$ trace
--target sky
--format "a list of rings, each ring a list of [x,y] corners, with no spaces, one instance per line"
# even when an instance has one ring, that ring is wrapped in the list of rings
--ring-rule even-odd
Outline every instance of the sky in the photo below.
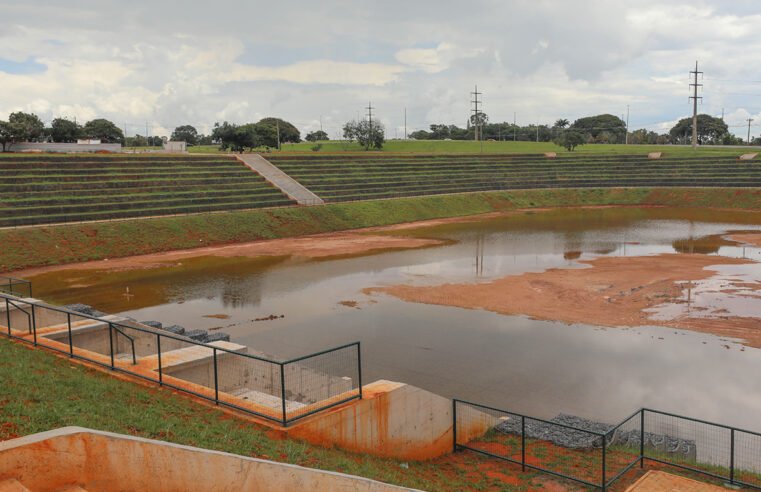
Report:
[[[700,112],[724,117],[734,133],[747,135],[747,118],[754,118],[752,134],[761,134],[761,3],[757,0],[650,1],[646,0],[404,0],[324,0],[313,2],[287,0],[145,1],[72,0],[65,2],[30,0],[0,0],[0,119],[18,110],[36,112],[46,123],[58,116],[83,121],[104,116],[132,134],[168,135],[176,125],[190,124],[207,133],[216,121],[247,123],[272,115],[291,121],[304,133],[322,128],[334,139],[345,121],[363,117],[371,101],[374,115],[386,125],[386,138],[403,137],[405,109],[408,132],[437,123],[465,125],[471,109],[471,93],[477,83],[489,121],[514,121],[523,125],[609,113],[626,118],[628,106],[631,129],[643,128],[665,133],[678,119],[691,115],[689,75],[697,59],[703,72]]]

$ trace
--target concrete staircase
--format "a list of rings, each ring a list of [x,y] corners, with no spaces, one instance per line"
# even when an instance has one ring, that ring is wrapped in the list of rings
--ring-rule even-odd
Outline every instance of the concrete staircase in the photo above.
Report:
[[[243,154],[235,156],[247,166],[260,175],[271,184],[278,188],[291,199],[296,201],[300,205],[321,205],[325,202],[318,196],[290,176],[261,156],[257,154]]]

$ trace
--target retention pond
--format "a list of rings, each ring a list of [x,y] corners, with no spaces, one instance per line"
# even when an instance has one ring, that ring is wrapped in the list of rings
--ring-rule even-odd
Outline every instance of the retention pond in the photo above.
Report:
[[[402,381],[442,394],[550,419],[561,412],[614,423],[638,407],[645,406],[761,431],[761,318],[761,248],[752,245],[761,235],[761,213],[669,208],[585,208],[518,212],[507,215],[301,239],[246,251],[224,249],[159,256],[139,261],[116,260],[32,272],[36,297],[60,303],[87,303],[103,311],[195,329],[227,332],[237,342],[277,357],[291,357],[354,341],[362,341],[365,382],[381,378]]]

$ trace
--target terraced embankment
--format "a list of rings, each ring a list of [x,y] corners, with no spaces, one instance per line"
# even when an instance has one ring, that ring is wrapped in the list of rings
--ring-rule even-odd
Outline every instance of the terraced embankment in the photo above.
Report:
[[[232,157],[223,156],[15,156],[0,158],[0,227],[10,226],[151,216],[289,205],[293,202],[257,174]]]
[[[761,165],[756,161],[739,161],[736,156],[669,157],[661,159],[648,159],[646,155],[628,156],[594,155],[562,155],[556,158],[548,158],[543,155],[369,155],[346,154],[342,155],[285,155],[267,156],[270,161],[326,201],[345,201],[482,191],[520,189],[634,187],[761,187]]]

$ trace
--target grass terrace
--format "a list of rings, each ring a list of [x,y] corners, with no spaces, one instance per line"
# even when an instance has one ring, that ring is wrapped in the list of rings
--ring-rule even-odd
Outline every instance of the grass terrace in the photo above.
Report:
[[[542,155],[387,155],[370,154],[316,155],[267,155],[269,160],[326,201],[345,201],[484,191],[527,189],[634,187],[761,187],[761,167],[757,161],[739,161],[737,155],[703,154],[688,157],[676,156],[652,160],[643,155],[563,154],[552,160]]]
[[[288,205],[294,203],[259,176],[234,158],[227,156],[129,156],[125,155],[105,156],[85,156],[17,155],[0,158],[0,227],[179,214]]]

